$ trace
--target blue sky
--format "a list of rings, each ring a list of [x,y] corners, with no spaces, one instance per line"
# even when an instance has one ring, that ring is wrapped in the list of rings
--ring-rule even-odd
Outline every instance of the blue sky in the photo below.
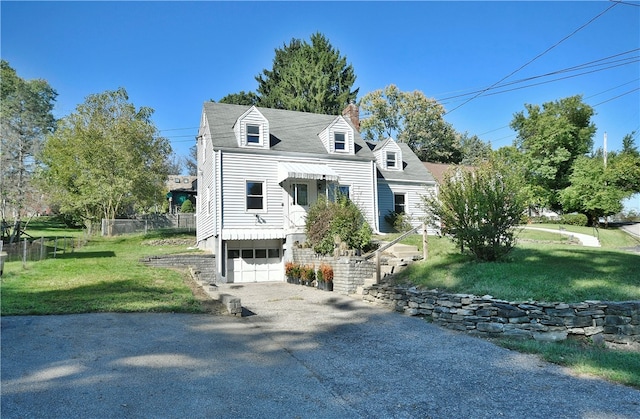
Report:
[[[68,114],[90,94],[125,86],[134,105],[155,108],[154,123],[169,138],[177,155],[186,155],[194,140],[203,102],[243,90],[252,92],[258,87],[254,77],[265,68],[271,68],[274,50],[294,38],[308,39],[316,31],[323,33],[354,67],[359,96],[393,83],[405,91],[419,90],[443,103],[449,112],[445,117],[458,131],[475,134],[496,148],[512,144],[516,134],[507,127],[515,112],[523,110],[525,103],[540,104],[580,93],[595,110],[596,147],[601,147],[605,130],[608,135],[608,150],[620,149],[622,136],[640,128],[640,6],[638,1],[616,4],[607,1],[525,2],[480,1],[462,2],[23,2],[1,1],[1,55],[24,79],[45,78],[59,94],[55,111],[57,118]],[[468,102],[472,95],[448,99],[488,88],[520,68],[504,81],[512,91],[489,95],[505,89],[493,89]]]

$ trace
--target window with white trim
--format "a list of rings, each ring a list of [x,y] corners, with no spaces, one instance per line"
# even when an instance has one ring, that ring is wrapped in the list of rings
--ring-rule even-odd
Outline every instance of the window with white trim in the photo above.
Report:
[[[394,212],[397,214],[403,214],[405,213],[406,203],[406,198],[405,194],[394,194]]]
[[[387,151],[386,154],[386,165],[387,169],[395,169],[398,167],[397,162],[397,152]]]
[[[330,202],[335,202],[341,197],[345,197],[346,199],[350,199],[350,185],[342,185],[330,184],[328,190],[328,198]]]
[[[260,132],[260,126],[258,125],[247,124],[246,127],[246,140],[247,144],[259,144],[261,143]]]
[[[346,142],[346,134],[343,132],[334,132],[334,150],[337,151],[347,151]]]
[[[265,188],[264,181],[246,181],[246,210],[264,210],[264,196]]]

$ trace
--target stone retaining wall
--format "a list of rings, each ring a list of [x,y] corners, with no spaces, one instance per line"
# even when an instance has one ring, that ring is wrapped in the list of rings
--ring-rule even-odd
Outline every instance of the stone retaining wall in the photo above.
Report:
[[[580,335],[590,337],[596,341],[606,341],[618,343],[640,343],[640,301],[615,302],[589,301],[578,303],[512,302],[496,299],[489,296],[479,297],[474,295],[445,293],[434,290],[421,291],[414,288],[399,287],[386,284],[379,284],[365,288],[363,292],[363,300],[383,304],[408,315],[429,317],[437,324],[448,328],[488,337],[505,337],[528,338],[546,341],[564,340],[570,335]]]
[[[198,253],[199,254],[186,254],[168,255],[145,257],[140,260],[143,263],[150,266],[168,268],[182,267],[185,268],[192,267],[202,280],[208,283],[216,283],[215,264],[215,255]]]
[[[371,279],[375,274],[376,267],[375,264],[361,257],[341,257],[337,258],[325,256],[318,256],[312,249],[304,248],[293,248],[293,262],[303,265],[312,265],[318,268],[322,262],[331,266],[334,272],[334,292],[347,295],[355,293],[358,286],[362,286],[366,279]]]

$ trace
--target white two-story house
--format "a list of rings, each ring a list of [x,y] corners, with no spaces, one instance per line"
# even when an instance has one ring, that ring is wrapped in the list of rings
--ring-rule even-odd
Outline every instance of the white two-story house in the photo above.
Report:
[[[390,158],[390,149],[397,145],[394,141],[378,148],[364,142],[357,129],[358,121],[351,116],[336,116],[209,102],[204,104],[197,141],[198,174],[197,233],[198,247],[212,251],[216,255],[217,273],[223,282],[240,282],[284,281],[284,260],[290,260],[290,250],[296,242],[303,242],[307,210],[322,194],[331,200],[340,192],[356,203],[375,232],[385,231],[388,227],[379,227],[384,215],[379,209],[379,185],[386,184],[382,187],[385,209],[390,199],[399,204],[399,198],[389,197],[389,190],[401,193],[402,185],[419,190],[408,178],[411,172],[405,172],[407,158],[418,158],[407,148],[402,147],[396,157],[399,170],[392,169],[388,159],[382,167],[377,156],[380,150],[385,150],[385,158]],[[414,201],[413,190],[405,194],[405,209]],[[422,180],[423,187],[428,187],[429,179]],[[389,171],[393,171],[393,177],[385,177]]]

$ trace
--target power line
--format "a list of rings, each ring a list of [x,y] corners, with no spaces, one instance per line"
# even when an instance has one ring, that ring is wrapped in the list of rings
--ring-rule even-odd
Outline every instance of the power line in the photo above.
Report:
[[[577,74],[561,77],[551,80],[544,81],[530,84],[509,89],[506,89],[486,94],[485,96],[492,96],[504,93],[523,89],[550,83],[563,80],[572,78],[605,70],[613,68],[618,67],[625,64],[617,65],[601,69],[593,70]],[[638,63],[639,60],[633,61]]]
[[[640,90],[640,87],[636,88],[626,92],[614,97],[607,100],[601,102],[597,104],[593,105],[593,107],[598,106],[605,103],[612,101],[626,95],[634,92]]]
[[[555,71],[514,81],[507,83],[496,85],[493,87],[485,89],[480,89],[465,93],[438,99],[439,101],[443,101],[455,98],[467,96],[476,93],[491,90],[536,79],[572,71],[616,63],[616,62],[634,60],[638,58],[638,56],[624,58],[620,60],[616,60],[605,63],[595,64],[604,61],[634,52],[640,51],[640,48],[627,51],[603,58]]]
[[[458,109],[497,85],[498,85],[504,81],[541,57],[584,28],[617,5],[617,3],[614,3],[606,9],[571,33],[563,38],[547,49],[533,58],[523,65],[517,69],[490,86],[475,95],[446,113],[444,114],[448,114]]]

